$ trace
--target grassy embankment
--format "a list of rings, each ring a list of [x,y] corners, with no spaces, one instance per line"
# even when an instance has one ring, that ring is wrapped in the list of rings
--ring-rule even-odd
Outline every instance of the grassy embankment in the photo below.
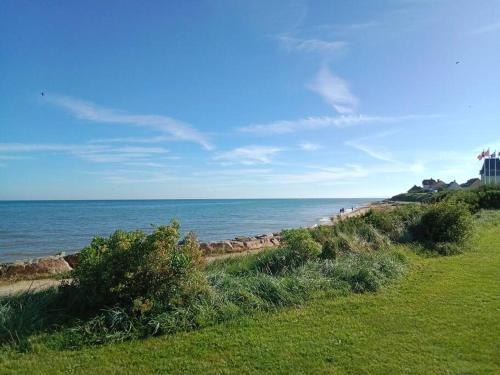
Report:
[[[258,313],[252,316],[244,316],[198,331],[96,347],[87,347],[77,350],[51,350],[40,343],[31,353],[5,352],[0,356],[0,373],[148,373],[157,372],[180,373],[248,373],[253,372],[288,373],[492,373],[500,371],[498,331],[500,332],[499,310],[500,254],[500,211],[489,211],[481,214],[471,248],[462,254],[446,257],[416,255],[412,248],[401,244],[400,249],[410,260],[410,271],[402,280],[375,294],[351,294],[344,296],[316,298],[299,308],[287,309],[277,313]]]

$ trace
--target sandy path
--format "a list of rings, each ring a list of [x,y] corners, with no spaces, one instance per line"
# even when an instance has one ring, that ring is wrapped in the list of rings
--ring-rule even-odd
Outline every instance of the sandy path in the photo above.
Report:
[[[18,281],[11,283],[0,284],[0,297],[31,291],[38,291],[47,289],[51,287],[60,285],[61,280],[49,279],[40,279],[38,280],[24,280]]]

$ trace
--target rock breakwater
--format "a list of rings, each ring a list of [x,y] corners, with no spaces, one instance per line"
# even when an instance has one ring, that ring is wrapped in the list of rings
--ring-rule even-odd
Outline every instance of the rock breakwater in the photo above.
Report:
[[[26,260],[0,264],[0,279],[36,278],[55,275],[70,271],[78,264],[79,258],[79,253],[69,254],[59,253],[59,254],[42,258]],[[200,248],[204,256],[212,256],[222,254],[245,252],[255,250],[261,250],[265,248],[278,247],[281,243],[281,237],[280,233],[271,233],[250,237],[238,237],[232,240],[228,240],[200,243]]]

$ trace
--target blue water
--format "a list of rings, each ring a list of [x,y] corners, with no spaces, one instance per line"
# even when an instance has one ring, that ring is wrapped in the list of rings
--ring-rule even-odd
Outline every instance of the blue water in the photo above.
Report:
[[[93,236],[98,235],[106,236],[118,229],[132,230],[139,229],[150,231],[152,224],[168,223],[172,217],[180,220],[183,232],[194,231],[202,241],[229,239],[239,236],[245,236],[275,232],[281,229],[314,225],[339,212],[342,207],[349,209],[372,201],[375,199],[251,199],[247,200],[235,199],[233,200],[136,200],[84,201],[0,201],[0,262],[51,255],[61,251],[68,253],[75,252],[87,245]]]

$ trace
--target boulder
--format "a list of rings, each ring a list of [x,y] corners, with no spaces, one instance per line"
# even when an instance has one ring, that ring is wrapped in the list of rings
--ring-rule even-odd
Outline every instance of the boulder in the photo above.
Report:
[[[0,267],[0,278],[27,277],[33,277],[58,274],[69,271],[72,269],[66,260],[65,261],[63,254],[54,256],[31,260],[2,264]]]
[[[253,240],[245,241],[244,244],[245,248],[249,250],[255,250],[264,247],[261,241],[257,239],[251,239]]]
[[[75,268],[79,261],[79,253],[73,253],[75,254],[71,254],[64,256],[64,258],[71,268]]]

